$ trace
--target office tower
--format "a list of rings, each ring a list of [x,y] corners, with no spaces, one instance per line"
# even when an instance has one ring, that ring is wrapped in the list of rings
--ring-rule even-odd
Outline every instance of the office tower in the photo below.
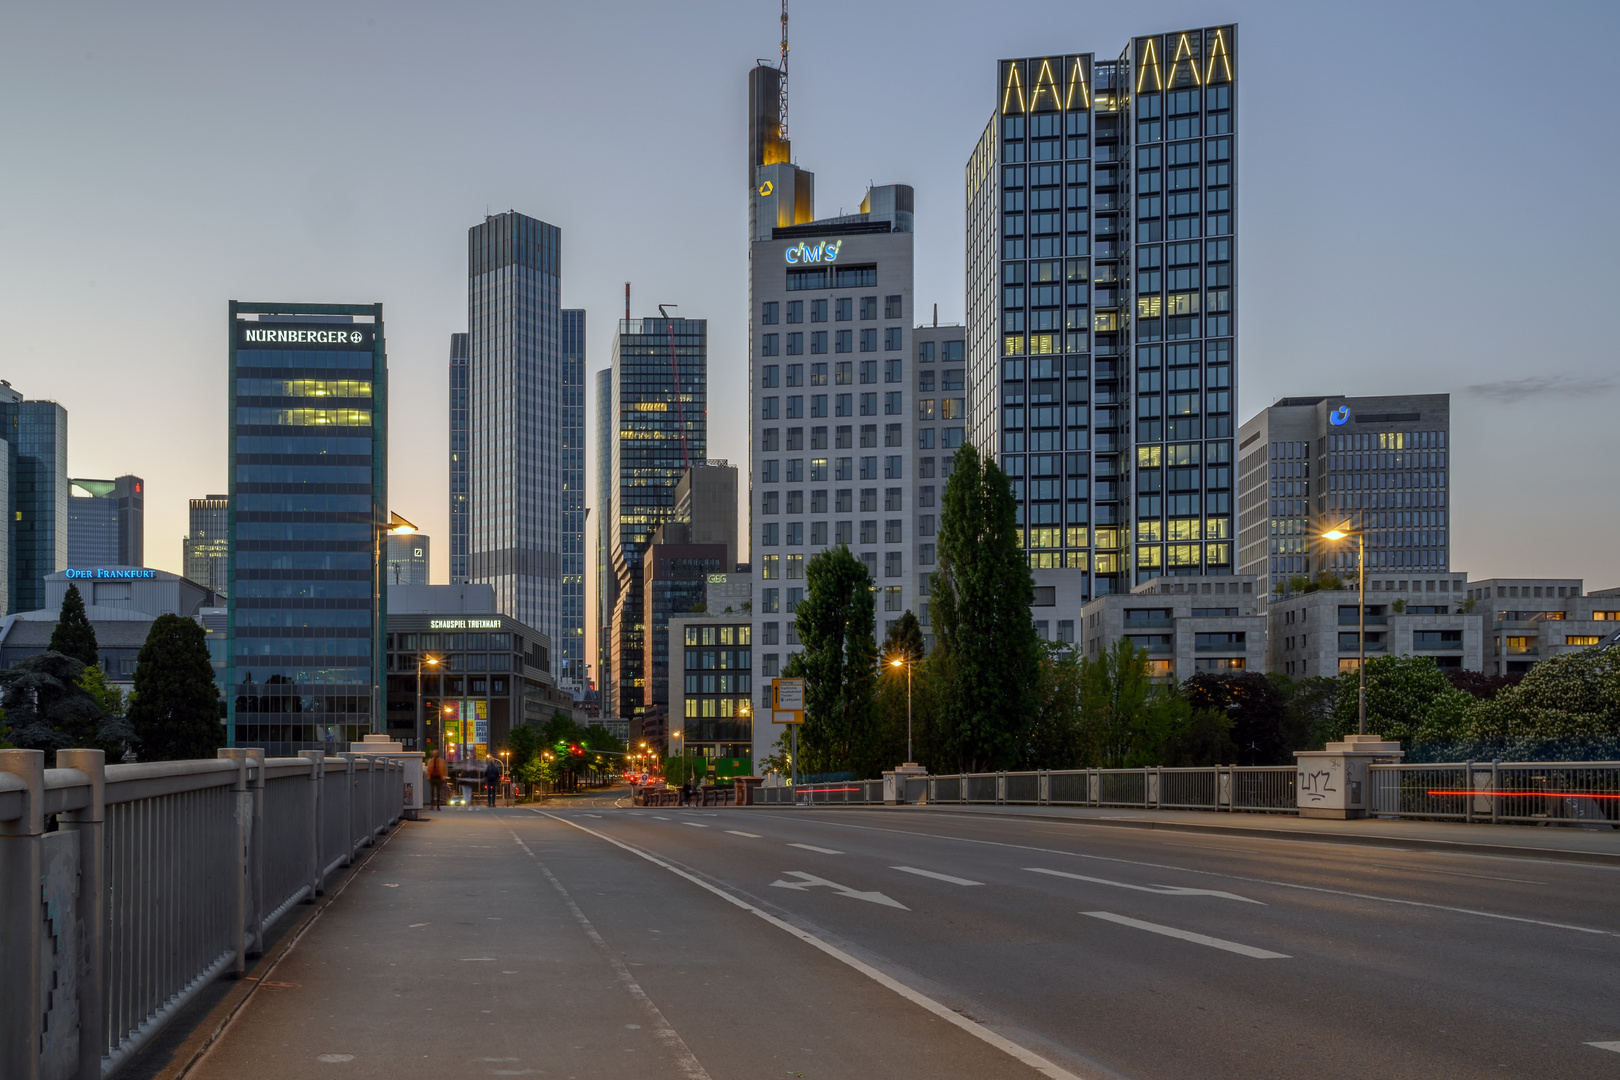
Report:
[[[468,514],[469,476],[468,335],[464,333],[451,334],[449,365],[449,509],[450,532],[449,579],[451,584],[466,584],[468,580],[469,526]]]
[[[469,229],[468,392],[468,579],[493,585],[498,609],[558,643],[568,638],[563,622],[562,554],[583,549],[583,512],[565,511],[565,442],[564,314],[560,308],[560,229],[510,210]],[[583,345],[583,318],[576,325]]]
[[[914,468],[916,499],[914,556],[919,574],[920,592],[916,613],[923,629],[925,647],[932,648],[934,640],[929,582],[937,564],[937,539],[944,486],[952,471],[955,453],[967,439],[966,327],[962,325],[936,325],[916,327],[914,334],[916,409],[916,430]],[[879,626],[883,628],[893,616],[889,614]]]
[[[642,554],[656,527],[674,516],[676,487],[692,462],[706,460],[707,320],[650,317],[620,321],[612,352],[612,401],[614,433],[609,464],[613,485],[610,513],[615,529],[611,537],[614,596],[610,636],[611,659],[609,715],[639,719],[645,704]]]
[[[819,219],[814,215],[814,176],[793,164],[778,93],[782,71],[762,64],[750,73],[750,553],[755,575],[762,694],[797,645],[792,616],[805,594],[805,562],[828,546],[845,545],[865,564],[878,591],[878,634],[906,610],[917,610],[922,569],[911,556],[917,495],[912,347],[914,189],[900,184],[870,187],[856,213]]]
[[[562,441],[561,634],[553,638],[554,668],[561,686],[580,699],[588,687],[585,656],[585,549],[586,357],[586,311],[575,309],[562,309],[561,314],[561,435]]]
[[[1367,572],[1434,574],[1449,571],[1449,394],[1358,397],[1291,397],[1264,409],[1240,428],[1238,444],[1239,573],[1255,575],[1265,596],[1294,577],[1314,578],[1325,571],[1350,580],[1356,576],[1355,542],[1321,540],[1319,535],[1330,526],[1345,524],[1365,530]]]
[[[55,402],[27,400],[6,381],[0,381],[0,437],[7,443],[9,575],[5,598],[8,612],[36,611],[45,606],[44,576],[67,568],[69,479],[66,474],[67,448],[67,411]]]
[[[254,304],[230,303],[229,424],[229,560],[227,628],[228,745],[264,747],[270,756],[287,756],[301,749],[341,750],[366,734],[385,730],[381,696],[385,660],[386,596],[381,530],[387,527],[387,373],[382,304]]]
[[[672,520],[661,524],[654,532],[642,558],[643,634],[643,653],[641,669],[644,674],[642,729],[644,739],[664,741],[669,722],[671,642],[669,636],[670,618],[696,611],[704,603],[709,577],[724,575],[727,552],[725,543],[696,543],[693,524]],[[747,675],[747,670],[725,672],[728,684]]]
[[[993,115],[967,165],[967,291],[973,442],[998,458],[1014,483],[1037,589],[1051,588],[1065,618],[1090,596],[1121,592],[1157,576],[1232,574],[1232,403],[1235,398],[1236,31],[1229,25],[1134,38],[1112,62],[1076,53],[1004,60],[997,65]]]
[[[223,598],[228,596],[229,538],[229,495],[220,494],[189,500],[189,532],[183,543],[183,571],[186,578],[205,586]]]
[[[127,475],[111,480],[89,479],[70,479],[68,546],[68,561],[73,567],[100,566],[144,566],[144,484],[141,478]]]
[[[718,544],[726,548],[720,572],[730,574],[736,569],[738,535],[737,506],[738,470],[726,461],[717,459],[706,461],[694,461],[676,486],[674,520],[688,526],[690,544]]]
[[[610,697],[611,653],[610,630],[616,580],[611,569],[612,538],[614,531],[612,512],[613,475],[612,471],[612,449],[615,441],[611,369],[602,369],[596,375],[597,471],[595,511],[596,519],[596,622],[595,675],[599,699],[603,704],[602,716],[614,716],[606,707]]]
[[[430,537],[413,529],[394,529],[386,535],[386,558],[385,581],[389,586],[430,584]]]

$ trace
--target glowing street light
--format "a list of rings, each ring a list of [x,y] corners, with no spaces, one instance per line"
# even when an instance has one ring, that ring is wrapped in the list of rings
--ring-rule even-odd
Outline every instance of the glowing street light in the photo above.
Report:
[[[1365,572],[1365,551],[1364,534],[1361,529],[1353,529],[1346,523],[1329,529],[1321,534],[1322,539],[1338,541],[1354,536],[1357,541],[1358,595],[1358,645],[1359,649],[1358,668],[1359,681],[1358,698],[1358,734],[1367,735],[1366,716]]]

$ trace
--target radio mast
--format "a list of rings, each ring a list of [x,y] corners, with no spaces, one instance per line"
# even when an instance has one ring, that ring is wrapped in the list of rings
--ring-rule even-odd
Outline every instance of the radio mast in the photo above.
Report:
[[[788,0],[782,0],[782,9],[780,18],[782,34],[780,50],[779,111],[779,140],[786,145],[789,138],[788,107],[788,68],[789,50],[788,27],[789,21]]]

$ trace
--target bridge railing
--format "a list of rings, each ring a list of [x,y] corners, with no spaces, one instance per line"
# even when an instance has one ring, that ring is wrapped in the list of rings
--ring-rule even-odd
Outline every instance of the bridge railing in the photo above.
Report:
[[[265,759],[261,750],[221,749],[218,759],[105,766],[101,750],[58,750],[57,768],[46,769],[41,751],[0,749],[0,1075],[10,1080],[95,1080],[113,1075],[207,984],[223,974],[241,975],[248,957],[262,953],[267,929],[292,906],[323,891],[335,873],[403,816],[403,765],[382,757],[306,752],[295,758]]]

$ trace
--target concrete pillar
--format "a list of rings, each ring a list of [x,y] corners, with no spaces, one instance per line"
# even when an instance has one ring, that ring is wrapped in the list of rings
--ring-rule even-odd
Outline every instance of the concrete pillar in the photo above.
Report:
[[[0,775],[10,774],[23,784],[24,813],[18,818],[0,821],[0,1076],[17,1080],[38,1080],[41,1048],[40,953],[40,922],[44,788],[44,753],[36,750],[0,750]]]
[[[81,970],[78,984],[79,1000],[79,1053],[76,1080],[100,1080],[106,1007],[106,978],[109,962],[106,937],[105,826],[105,752],[93,749],[63,749],[56,753],[58,767],[79,770],[89,779],[90,803],[83,809],[64,812],[57,817],[61,831],[77,833],[79,840],[79,877],[78,906],[80,925]]]

